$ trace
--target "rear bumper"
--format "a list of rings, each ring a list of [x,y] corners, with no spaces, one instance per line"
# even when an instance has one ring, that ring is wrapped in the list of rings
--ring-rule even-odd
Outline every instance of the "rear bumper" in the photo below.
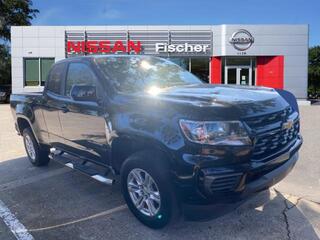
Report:
[[[180,187],[184,185],[178,186],[183,202],[188,205],[203,205],[226,204],[233,204],[240,202],[256,193],[267,189],[280,181],[290,173],[298,159],[298,151],[302,144],[302,138],[299,136],[293,146],[283,153],[276,156],[272,159],[262,163],[240,164],[227,167],[221,167],[201,169],[194,177],[194,184],[191,186]],[[221,186],[226,183],[233,187],[225,191],[220,191]],[[215,185],[211,184],[215,181]]]

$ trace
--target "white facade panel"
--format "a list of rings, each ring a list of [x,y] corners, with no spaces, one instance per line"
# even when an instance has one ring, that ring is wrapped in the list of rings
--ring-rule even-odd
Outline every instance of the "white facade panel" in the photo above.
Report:
[[[25,38],[38,38],[39,34],[38,36],[38,27],[36,26],[25,26],[24,28],[23,26],[22,33],[22,37]]]
[[[19,57],[21,57],[22,59],[23,55],[23,48],[17,47],[14,46],[16,45],[11,45],[11,54],[12,58]]]
[[[39,48],[37,47],[24,47],[23,50],[23,57],[38,57],[39,55]]]
[[[54,26],[56,27],[52,27],[51,30],[55,32],[55,37],[58,38],[64,38],[65,31],[65,27],[63,26]]]
[[[43,38],[45,37],[39,37],[38,40],[39,44],[38,45],[39,48],[55,48],[55,38],[53,37]]]
[[[55,49],[54,47],[52,48],[39,48],[39,57],[51,57],[55,55]]]
[[[39,39],[36,37],[29,37],[27,38],[23,38],[23,48],[38,48],[40,44]]]
[[[307,69],[302,66],[286,66],[286,76],[289,77],[305,77],[308,73],[308,69]]]
[[[308,55],[301,55],[299,56],[291,56],[287,57],[284,59],[285,63],[285,66],[296,67],[300,67],[302,63],[304,65],[305,65],[308,58]]]
[[[57,37],[54,39],[55,43],[55,48],[60,48],[64,49],[65,47],[65,38],[63,37]]]
[[[38,29],[38,34],[39,38],[54,38],[55,36],[54,26],[53,28],[49,28],[46,26],[39,26]]]
[[[227,35],[231,35],[233,32],[238,30],[239,29],[245,29],[252,33],[253,35],[257,33],[259,33],[265,35],[301,35],[308,34],[308,25],[292,25],[280,24],[272,25],[274,24],[270,25],[227,25],[213,26],[213,30],[225,29],[224,31]]]
[[[240,53],[229,41],[233,34],[237,32],[238,30],[243,29],[247,30],[251,34],[254,39],[251,47],[246,51],[246,55],[264,55],[268,56],[273,55],[307,55],[308,47],[308,25],[262,25],[264,26],[256,25],[222,25],[222,26],[213,26],[213,44],[218,47],[214,47],[213,55],[217,56],[236,55]]]
[[[11,45],[15,46],[17,48],[21,48],[23,47],[23,43],[22,39],[24,38],[20,37],[14,37],[16,38],[11,38]]]

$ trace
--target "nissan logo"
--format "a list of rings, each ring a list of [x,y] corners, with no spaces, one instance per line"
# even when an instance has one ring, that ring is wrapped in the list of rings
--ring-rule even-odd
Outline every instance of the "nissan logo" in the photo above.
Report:
[[[240,29],[232,34],[231,38],[229,39],[229,43],[233,45],[234,48],[240,51],[244,51],[250,48],[254,42],[254,38],[251,34],[251,33],[246,30],[242,29]]]

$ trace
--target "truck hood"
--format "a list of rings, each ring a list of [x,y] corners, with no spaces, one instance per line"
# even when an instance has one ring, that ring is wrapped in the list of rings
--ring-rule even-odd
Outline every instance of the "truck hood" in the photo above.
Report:
[[[160,91],[159,93],[149,97],[155,101],[159,101],[171,108],[175,108],[188,114],[193,113],[193,115],[201,115],[201,119],[212,119],[213,113],[216,117],[237,119],[238,118],[256,116],[283,110],[288,104],[276,91],[270,88],[260,87],[221,85],[198,84],[200,85],[191,85],[168,88]]]

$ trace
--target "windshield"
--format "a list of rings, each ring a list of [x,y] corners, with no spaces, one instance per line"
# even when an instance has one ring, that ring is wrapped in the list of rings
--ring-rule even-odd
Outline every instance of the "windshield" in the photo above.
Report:
[[[103,73],[112,83],[119,92],[132,93],[143,91],[147,91],[150,89],[160,89],[182,85],[199,84],[203,82],[186,70],[167,60],[155,57],[139,56],[116,56],[114,57],[99,57],[95,59],[96,63]]]

